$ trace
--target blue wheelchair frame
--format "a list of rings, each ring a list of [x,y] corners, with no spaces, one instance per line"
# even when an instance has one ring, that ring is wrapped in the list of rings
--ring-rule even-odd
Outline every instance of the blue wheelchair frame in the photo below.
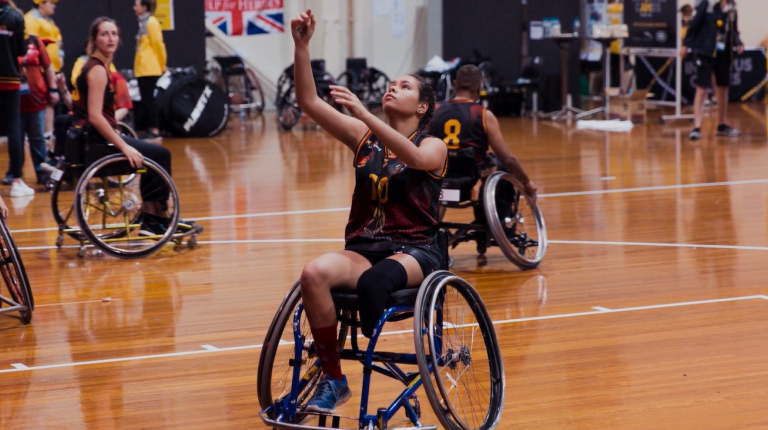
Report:
[[[420,405],[415,393],[422,386],[422,380],[419,372],[409,374],[402,370],[397,364],[418,365],[415,353],[376,352],[375,347],[384,325],[388,321],[399,321],[413,317],[414,306],[396,306],[387,308],[377,324],[366,351],[362,351],[358,345],[356,327],[352,324],[351,349],[341,349],[340,354],[341,360],[361,361],[364,367],[360,412],[358,420],[359,428],[368,428],[372,424],[384,429],[400,408],[404,408],[407,416],[417,429],[436,429],[436,426],[423,426],[420,422]],[[293,370],[291,392],[290,396],[279,400],[272,406],[273,410],[262,411],[277,417],[283,417],[289,422],[295,421],[298,407],[296,400],[299,394],[321,369],[320,360],[318,358],[305,375],[300,375],[300,365],[294,365]],[[387,408],[378,408],[376,415],[368,414],[368,401],[372,371],[402,382],[406,387]],[[294,352],[294,363],[300,363],[302,358],[302,340],[299,328],[304,306],[302,302],[297,308],[293,316]],[[269,420],[268,424],[289,428],[297,427],[308,428],[302,425],[286,425],[277,421]],[[319,414],[318,427],[325,427],[328,415]],[[340,419],[338,416],[332,416],[332,428],[338,428]],[[439,337],[436,341],[436,350],[442,354],[442,342]],[[442,323],[442,312],[438,308],[437,313],[438,322]],[[352,321],[343,321],[347,318],[341,317],[342,323],[355,323]],[[415,401],[415,406],[410,403],[411,398]],[[373,363],[381,363],[385,366],[380,366]],[[428,365],[431,373],[432,365]],[[266,416],[262,412],[262,420]]]

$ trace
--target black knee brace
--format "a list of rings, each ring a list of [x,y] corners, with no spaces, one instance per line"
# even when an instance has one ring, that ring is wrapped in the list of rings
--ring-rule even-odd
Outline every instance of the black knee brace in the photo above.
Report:
[[[360,305],[360,312],[361,330],[364,336],[370,338],[373,334],[375,326],[385,309],[386,303],[391,293],[407,287],[407,273],[404,267],[397,261],[390,259],[385,259],[364,272],[360,277],[357,284],[357,292]]]

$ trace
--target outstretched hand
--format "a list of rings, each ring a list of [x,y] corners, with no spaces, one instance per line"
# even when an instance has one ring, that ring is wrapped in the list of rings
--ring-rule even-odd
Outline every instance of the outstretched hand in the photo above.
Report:
[[[359,119],[368,112],[357,96],[348,89],[344,87],[335,85],[330,85],[331,92],[330,95],[334,101],[348,110],[353,117]]]
[[[308,9],[291,20],[291,31],[295,44],[299,45],[300,44],[307,45],[314,32],[316,24],[316,20],[310,8]]]
[[[537,200],[537,189],[535,185],[530,179],[528,183],[524,185],[525,189],[524,190],[525,195],[529,196],[535,203]]]

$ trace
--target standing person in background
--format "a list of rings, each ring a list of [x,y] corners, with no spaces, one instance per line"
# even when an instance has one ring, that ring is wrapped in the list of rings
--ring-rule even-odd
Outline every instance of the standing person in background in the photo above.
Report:
[[[44,134],[45,130],[45,112],[47,106],[57,104],[59,100],[59,91],[56,84],[54,71],[44,45],[36,36],[31,35],[26,39],[27,47],[27,54],[18,58],[22,79],[26,78],[27,87],[21,97],[21,129],[22,139],[25,134],[29,142],[31,155],[37,178],[37,184],[44,184],[49,174],[43,170],[43,164],[46,160],[47,150]],[[20,179],[16,180],[12,173],[21,170],[24,164],[24,152],[22,148],[22,151],[14,151],[14,156],[9,161],[9,169],[6,175],[6,183],[12,183],[11,195],[31,195],[35,192]]]
[[[703,121],[703,106],[714,75],[716,82],[716,97],[718,101],[717,116],[718,124],[716,133],[718,136],[735,137],[741,136],[739,131],[727,125],[727,106],[732,64],[734,57],[734,48],[740,55],[744,50],[744,46],[739,36],[738,19],[735,2],[731,0],[702,0],[696,7],[696,12],[687,32],[680,55],[686,57],[689,47],[694,54],[697,68],[696,77],[696,93],[694,103],[695,125],[689,136],[690,140],[701,140],[701,128]]]
[[[148,134],[142,137],[146,140],[160,140],[159,129],[159,113],[157,103],[154,94],[155,87],[159,78],[166,70],[167,53],[163,40],[162,28],[159,22],[153,15],[156,5],[156,0],[135,0],[134,11],[138,18],[139,24],[134,70],[138,83],[145,112],[144,121],[137,125],[137,129],[144,130],[145,126]]]
[[[24,17],[26,28],[26,34],[36,36],[45,46],[53,68],[55,73],[61,73],[64,64],[63,41],[61,33],[59,29],[52,18],[56,10],[58,0],[33,0],[34,4],[34,8],[27,13]],[[46,110],[45,119],[45,132],[48,137],[52,131],[55,113],[53,105],[49,105]]]
[[[21,74],[19,68],[18,57],[26,55],[27,46],[24,40],[25,30],[24,17],[13,4],[9,4],[8,0],[0,0],[0,134],[8,137],[8,151],[12,158],[19,152],[23,153],[23,142],[21,134],[20,103],[20,92],[22,85]],[[0,213],[6,218],[8,211],[7,207],[0,197]],[[14,172],[13,177],[21,181],[21,166]],[[11,196],[16,197],[12,191]]]

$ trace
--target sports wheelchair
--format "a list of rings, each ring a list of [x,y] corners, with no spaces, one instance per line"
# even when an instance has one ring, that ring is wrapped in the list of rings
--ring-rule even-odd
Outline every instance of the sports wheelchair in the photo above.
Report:
[[[9,306],[0,308],[0,313],[19,312],[20,319],[24,324],[28,324],[32,318],[32,313],[34,309],[34,299],[25,269],[17,248],[4,219],[0,218],[0,275],[2,275],[3,281],[10,294],[10,298],[0,293],[0,306],[5,305]]]
[[[283,130],[289,131],[302,119],[304,114],[297,102],[295,92],[294,69],[294,65],[292,64],[286,68],[278,79],[275,104],[277,111],[278,121]],[[330,85],[337,85],[336,80],[326,70],[325,65],[325,61],[321,59],[311,60],[311,67],[318,96],[336,109],[341,111],[342,107],[331,100],[330,93]]]
[[[63,155],[50,179],[52,213],[58,225],[59,234],[56,241],[56,247],[62,247],[65,234],[79,242],[78,257],[84,258],[87,243],[109,255],[124,259],[145,257],[159,251],[169,240],[180,246],[185,238],[188,248],[196,248],[199,229],[194,223],[183,223],[179,221],[180,208],[178,192],[169,174],[155,162],[145,157],[142,168],[133,168],[123,154],[114,145],[89,139],[87,132],[72,127],[68,132]]]
[[[515,176],[498,168],[499,164],[493,153],[488,153],[491,159],[488,167],[481,171],[476,164],[474,147],[459,150],[449,149],[449,168],[443,183],[443,187],[440,198],[440,220],[439,227],[450,232],[449,243],[453,249],[460,243],[474,241],[478,255],[483,257],[490,246],[498,246],[510,261],[523,270],[536,268],[543,258],[547,248],[547,235],[545,222],[537,203],[522,192],[524,186]],[[473,207],[475,220],[469,224],[443,221],[446,209],[461,209]]]
[[[343,419],[353,423],[351,428],[370,429],[386,429],[402,407],[413,428],[436,429],[435,425],[421,424],[421,407],[416,391],[423,385],[430,404],[441,425],[449,430],[494,429],[500,421],[505,395],[505,378],[502,358],[492,321],[479,294],[469,283],[448,271],[442,270],[430,274],[419,287],[397,291],[388,298],[387,307],[365,349],[358,345],[358,313],[361,307],[355,291],[337,291],[332,294],[340,323],[339,338],[340,359],[359,362],[364,365],[358,417],[347,417],[305,411],[304,407],[314,391],[322,372],[302,302],[299,282],[295,283],[281,304],[269,328],[261,351],[257,379],[261,418],[270,428],[307,430],[326,427],[330,418],[332,428],[339,428]],[[414,353],[383,352],[376,349],[385,323],[405,320],[413,317]],[[405,387],[387,407],[377,409],[375,414],[368,414],[372,372],[397,380]],[[407,372],[399,365],[417,366],[419,370]],[[443,268],[447,268],[448,255],[444,251]],[[316,418],[317,426],[310,424]]]
[[[390,80],[385,73],[377,69],[367,66],[367,62],[366,58],[347,58],[346,63],[346,70],[337,78],[337,82],[351,91],[369,108],[381,106],[382,100],[388,89]]]
[[[218,67],[215,66],[209,69],[206,78],[223,89],[229,98],[229,106],[232,112],[253,113],[258,114],[262,113],[265,106],[263,90],[257,77],[253,70],[246,65],[241,57],[237,56],[222,57],[217,56],[212,58],[216,61]]]

